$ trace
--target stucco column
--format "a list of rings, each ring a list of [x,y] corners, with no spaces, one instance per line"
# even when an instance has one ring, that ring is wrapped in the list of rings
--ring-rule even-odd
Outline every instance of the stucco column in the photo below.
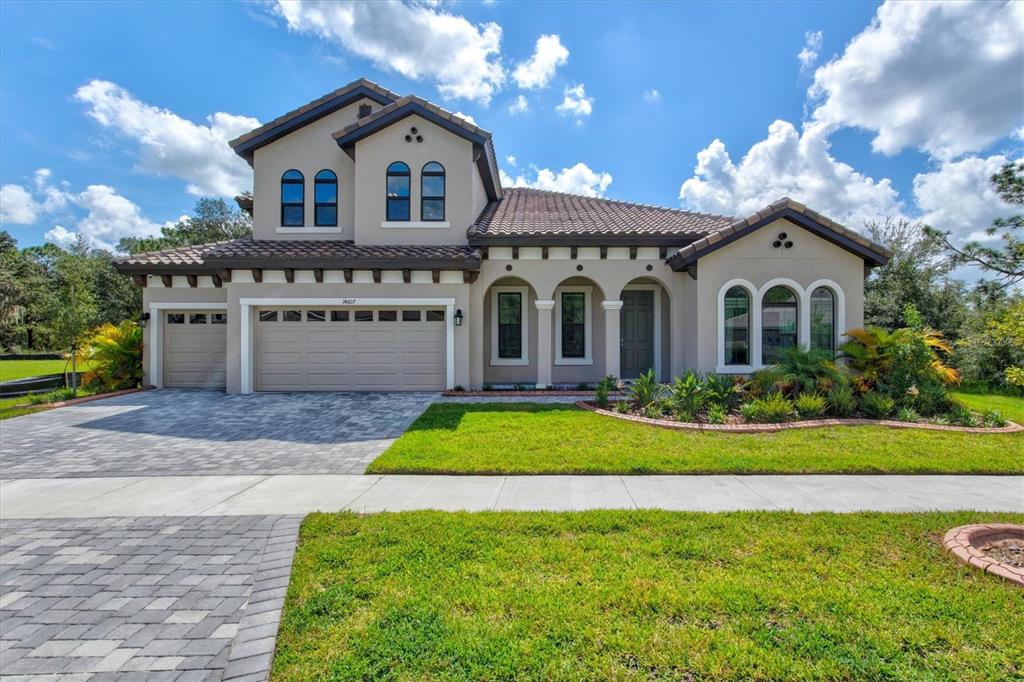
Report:
[[[534,301],[537,311],[537,347],[536,351],[537,363],[537,388],[546,388],[551,385],[552,369],[552,310],[554,306],[554,300],[538,300]]]
[[[484,346],[484,302],[485,288],[475,284],[470,287],[469,296],[470,300],[468,317],[470,365],[469,370],[469,383],[471,388],[475,390],[482,388],[484,381],[484,373],[485,353],[489,352]]]
[[[618,378],[620,374],[620,312],[624,302],[620,300],[606,300],[601,303],[602,308],[605,312],[605,370],[607,374]]]

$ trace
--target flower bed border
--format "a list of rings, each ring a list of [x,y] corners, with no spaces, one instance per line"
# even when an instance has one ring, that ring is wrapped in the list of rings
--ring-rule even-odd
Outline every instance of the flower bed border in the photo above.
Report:
[[[151,384],[146,386],[90,395],[52,403],[15,405],[3,410],[5,412],[9,410],[18,410],[28,408],[32,408],[32,412],[20,416],[24,416],[63,407],[87,403],[93,401],[116,397],[149,390],[157,388]]]
[[[963,563],[1002,578],[1018,585],[1024,588],[1024,570],[998,561],[980,551],[976,545],[991,536],[998,536],[1007,531],[1015,531],[1019,533],[1024,531],[1024,525],[1001,523],[975,524],[956,527],[946,533],[943,542],[944,547]]]
[[[468,391],[462,391],[446,390],[442,392],[442,397],[565,397],[592,396],[594,392],[592,389],[588,390],[520,390],[508,389],[510,390]],[[609,397],[623,399],[627,397],[627,393],[619,391],[609,393]]]
[[[710,431],[732,433],[769,433],[792,429],[804,429],[837,426],[883,426],[896,429],[918,429],[972,433],[992,434],[1024,432],[1024,426],[1011,421],[1004,427],[966,427],[962,426],[904,422],[892,420],[850,419],[833,418],[765,424],[744,423],[740,424],[713,424],[686,422],[663,419],[654,419],[632,414],[622,414],[601,408],[587,401],[577,401],[575,406],[601,415],[668,429]]]

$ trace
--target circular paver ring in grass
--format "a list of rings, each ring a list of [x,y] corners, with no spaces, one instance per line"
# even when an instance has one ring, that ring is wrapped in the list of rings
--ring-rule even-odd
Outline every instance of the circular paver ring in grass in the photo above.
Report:
[[[998,576],[1024,587],[1024,565],[1013,557],[1019,547],[1024,546],[1024,525],[995,523],[959,526],[948,531],[944,539],[944,546],[959,559],[968,565]]]

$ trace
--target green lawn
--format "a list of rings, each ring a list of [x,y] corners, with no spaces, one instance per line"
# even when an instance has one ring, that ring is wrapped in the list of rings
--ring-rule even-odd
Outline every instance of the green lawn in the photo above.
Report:
[[[784,512],[709,514],[607,511],[578,513],[491,513],[313,514],[303,522],[273,664],[272,680],[1006,680],[1024,677],[1024,622],[1020,588],[959,564],[940,544],[944,531],[960,524],[998,520],[1024,522],[1024,515],[974,513],[806,515]]]
[[[736,434],[668,430],[597,415],[571,406],[512,403],[439,403],[431,406],[393,445],[370,465],[368,473],[552,474],[729,473],[1024,473],[1024,434],[976,434],[878,427],[836,427],[761,434]],[[1001,398],[1012,409],[1024,412],[1024,398]]]
[[[999,395],[960,393],[955,393],[954,397],[971,409],[981,411],[993,409],[999,411],[1007,419],[1024,424],[1024,398]]]
[[[49,374],[64,373],[67,363],[65,359],[57,360],[0,360],[0,382]]]

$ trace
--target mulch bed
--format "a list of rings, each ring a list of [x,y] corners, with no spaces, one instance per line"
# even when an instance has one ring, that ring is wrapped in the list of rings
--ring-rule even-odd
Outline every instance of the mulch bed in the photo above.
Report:
[[[990,557],[1003,564],[1019,568],[1024,569],[1024,541],[1020,540],[1005,540],[988,543],[981,547],[981,551]]]
[[[583,409],[607,416],[668,429],[714,431],[736,433],[768,433],[792,429],[802,429],[839,426],[882,426],[898,429],[918,429],[972,433],[996,434],[1001,433],[1015,433],[1024,431],[1024,426],[1010,421],[1005,427],[968,427],[915,422],[904,422],[892,420],[854,419],[840,419],[834,418],[796,421],[768,424],[759,424],[736,421],[724,424],[712,424],[697,422],[683,422],[667,419],[654,419],[635,414],[623,414],[600,408],[588,401],[577,401],[576,405]]]
[[[961,526],[948,530],[943,540],[943,546],[962,562],[972,567],[1000,577],[1024,588],[1024,524],[991,523]]]

